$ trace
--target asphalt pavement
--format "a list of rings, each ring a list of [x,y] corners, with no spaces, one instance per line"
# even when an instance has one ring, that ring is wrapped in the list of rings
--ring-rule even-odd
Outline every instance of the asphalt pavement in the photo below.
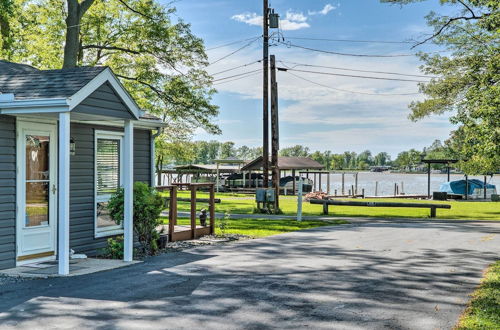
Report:
[[[0,286],[0,328],[15,329],[262,329],[452,329],[488,264],[500,258],[500,222],[394,221],[380,219],[376,221],[361,221],[346,225],[319,228],[219,246],[202,247],[180,252],[165,254],[125,268],[70,278],[59,278],[25,281]]]

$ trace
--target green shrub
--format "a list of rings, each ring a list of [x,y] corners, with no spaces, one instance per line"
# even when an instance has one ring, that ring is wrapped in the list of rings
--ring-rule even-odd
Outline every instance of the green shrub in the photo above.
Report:
[[[163,209],[163,200],[158,192],[153,188],[142,182],[137,182],[134,184],[133,209],[134,232],[143,249],[143,252],[148,255],[154,255],[158,250],[158,244],[159,234],[156,229],[162,222],[160,219],[160,214]],[[124,189],[120,188],[109,200],[108,207],[111,216],[118,224],[122,223],[124,216]]]
[[[104,255],[109,258],[112,259],[123,259],[124,253],[124,240],[123,236],[118,236],[115,238],[109,238],[107,241],[107,246],[104,250]]]

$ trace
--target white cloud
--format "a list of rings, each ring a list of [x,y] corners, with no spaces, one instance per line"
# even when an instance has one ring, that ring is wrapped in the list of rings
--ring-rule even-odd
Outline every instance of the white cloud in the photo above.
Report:
[[[323,8],[322,10],[318,11],[309,11],[308,14],[311,15],[326,15],[330,12],[336,9],[337,9],[337,7],[331,4],[326,4]]]
[[[251,25],[260,26],[262,25],[263,20],[263,16],[260,16],[255,13],[244,13],[242,14],[232,15],[231,19]]]
[[[289,9],[286,13],[286,17],[285,15],[286,20],[298,22],[303,22],[307,21],[307,17],[302,13],[297,13],[290,10]]]
[[[310,27],[310,26],[307,22],[307,17],[303,13],[295,12],[288,10],[285,15],[285,19],[280,19],[280,28],[285,31],[297,30]],[[262,26],[263,20],[263,16],[256,13],[244,13],[240,14],[234,15],[230,18],[236,21],[248,24],[254,26]]]

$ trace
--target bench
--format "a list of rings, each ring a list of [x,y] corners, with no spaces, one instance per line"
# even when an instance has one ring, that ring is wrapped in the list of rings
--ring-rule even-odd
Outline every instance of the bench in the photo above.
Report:
[[[376,207],[392,207],[415,208],[430,208],[430,217],[435,219],[436,215],[436,209],[451,209],[451,205],[447,204],[438,204],[416,203],[383,202],[345,201],[332,200],[312,199],[310,201],[311,204],[318,204],[323,205],[323,214],[328,215],[329,211],[328,209],[329,205],[348,206]]]

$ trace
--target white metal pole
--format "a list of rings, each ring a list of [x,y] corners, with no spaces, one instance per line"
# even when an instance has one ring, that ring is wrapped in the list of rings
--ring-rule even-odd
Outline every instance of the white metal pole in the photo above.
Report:
[[[216,165],[216,192],[219,193],[219,172],[220,174],[219,169],[219,162],[217,162]]]
[[[303,186],[303,178],[301,177],[300,176],[298,185],[297,203],[297,221],[302,221],[302,204]]]
[[[125,122],[124,151],[123,181],[124,193],[124,261],[129,262],[133,260],[133,138],[134,140],[133,123],[131,120],[126,120]]]
[[[59,187],[58,200],[58,256],[59,260],[58,265],[58,273],[61,275],[69,275],[69,237],[70,233],[69,228],[70,184],[70,112],[59,113],[59,126],[58,133],[59,145],[58,168],[58,183]]]

